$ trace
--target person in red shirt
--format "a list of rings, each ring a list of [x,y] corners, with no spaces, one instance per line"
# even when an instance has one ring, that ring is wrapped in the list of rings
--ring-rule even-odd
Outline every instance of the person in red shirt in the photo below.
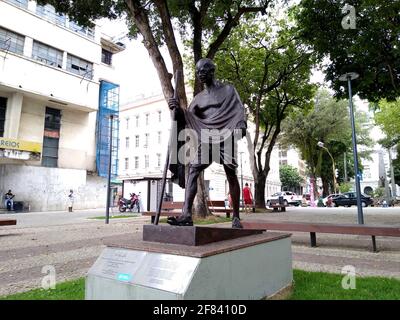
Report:
[[[253,196],[250,188],[248,184],[249,183],[245,183],[245,187],[243,189],[243,196],[245,213],[247,214],[251,213],[252,208],[253,204]]]

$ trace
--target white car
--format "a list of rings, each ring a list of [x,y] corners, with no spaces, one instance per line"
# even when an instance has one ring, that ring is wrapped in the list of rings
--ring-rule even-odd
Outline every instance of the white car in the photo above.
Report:
[[[271,196],[266,198],[266,203],[267,207],[271,205],[272,199],[275,203],[279,198],[281,195],[283,198],[283,204],[287,206],[288,205],[292,204],[296,206],[300,205],[302,201],[302,196],[296,194],[296,193],[289,191],[283,191],[275,193]]]

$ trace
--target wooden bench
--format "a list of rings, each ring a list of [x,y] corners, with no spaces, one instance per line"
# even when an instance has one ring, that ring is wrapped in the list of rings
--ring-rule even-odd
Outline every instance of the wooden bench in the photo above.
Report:
[[[377,252],[376,241],[376,236],[381,236],[400,237],[400,227],[396,227],[364,225],[339,224],[317,223],[295,222],[286,222],[284,221],[280,222],[261,221],[242,222],[243,227],[247,229],[255,229],[274,230],[287,231],[310,232],[310,237],[311,247],[317,247],[316,237],[316,233],[350,234],[353,235],[368,235],[372,237],[373,252]]]
[[[163,216],[172,217],[170,216],[178,217],[182,212],[184,202],[162,202],[162,208],[160,213],[160,217]],[[225,213],[227,218],[229,218],[232,211],[232,209],[225,207],[225,201],[208,201],[208,207],[212,213]],[[147,212],[143,212],[142,215],[147,216],[151,216],[151,223],[154,223],[156,214],[156,212],[149,211]]]
[[[11,225],[16,225],[17,223],[17,221],[12,219],[0,219],[0,226]]]

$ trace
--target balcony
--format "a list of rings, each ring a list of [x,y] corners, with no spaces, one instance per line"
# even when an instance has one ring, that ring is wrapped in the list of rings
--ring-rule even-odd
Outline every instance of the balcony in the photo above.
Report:
[[[69,104],[78,110],[90,112],[98,109],[98,104],[99,84],[95,82],[59,68],[47,65],[45,63],[9,52],[0,51],[0,68],[2,71],[0,74],[0,85],[9,91],[19,91],[48,99],[59,101],[65,104]]]

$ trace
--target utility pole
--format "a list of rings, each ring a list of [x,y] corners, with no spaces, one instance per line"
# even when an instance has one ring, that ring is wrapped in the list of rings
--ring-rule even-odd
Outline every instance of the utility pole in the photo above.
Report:
[[[390,171],[391,180],[392,192],[392,199],[395,200],[397,195],[396,188],[396,186],[394,174],[394,170],[392,161],[391,148],[388,148],[389,159]]]
[[[357,201],[358,223],[360,224],[364,224],[363,211],[361,200],[360,174],[359,171],[358,160],[357,143],[355,125],[354,112],[353,108],[352,93],[351,81],[359,78],[359,74],[352,72],[351,73],[347,73],[340,76],[339,79],[341,81],[347,82],[348,86],[349,102],[350,116],[352,132],[352,141],[354,162],[355,176],[355,181]]]
[[[106,220],[105,223],[109,225],[109,212],[110,202],[111,180],[112,162],[113,134],[113,124],[114,118],[117,118],[118,116],[114,114],[110,114],[108,117],[110,120],[110,145],[109,154],[108,173],[107,192],[106,216]]]
[[[346,182],[348,181],[347,174],[347,159],[346,152],[344,152],[344,181]]]
[[[240,152],[241,174],[241,202],[242,212],[244,212],[244,205],[243,188],[243,177],[242,160],[242,154],[245,152]]]

